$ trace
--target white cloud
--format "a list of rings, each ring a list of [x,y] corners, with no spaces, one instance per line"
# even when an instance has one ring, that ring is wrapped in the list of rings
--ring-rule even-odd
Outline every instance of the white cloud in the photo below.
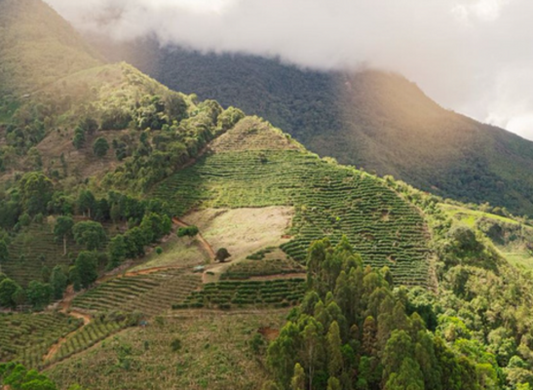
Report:
[[[80,3],[69,0],[46,0],[80,29],[105,32],[117,39],[129,39],[153,33],[163,43],[174,43],[205,51],[226,52],[242,52],[259,55],[278,56],[286,61],[306,67],[325,69],[355,67],[363,64],[397,71],[418,83],[428,94],[443,105],[481,120],[495,121],[523,134],[531,122],[524,119],[533,115],[533,99],[529,98],[533,83],[528,74],[533,67],[533,33],[530,18],[533,13],[533,3],[529,0],[379,0],[237,0],[86,0]],[[533,139],[533,131],[527,136]]]

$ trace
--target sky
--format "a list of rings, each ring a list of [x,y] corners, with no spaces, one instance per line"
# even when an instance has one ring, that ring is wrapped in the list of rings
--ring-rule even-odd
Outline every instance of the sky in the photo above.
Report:
[[[357,69],[363,66],[398,72],[419,85],[425,93],[446,108],[507,129],[533,141],[533,30],[531,23],[533,4],[532,0],[85,0],[81,2],[69,0],[45,0],[80,30],[105,33],[118,40],[129,40],[149,35],[157,37],[162,45],[176,44],[208,52],[237,52],[279,58],[283,61],[303,67],[322,70]]]

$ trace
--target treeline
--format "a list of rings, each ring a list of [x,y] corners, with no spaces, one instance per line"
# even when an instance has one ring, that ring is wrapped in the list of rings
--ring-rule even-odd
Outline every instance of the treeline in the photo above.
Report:
[[[0,267],[16,254],[9,254],[9,243],[12,236],[31,223],[43,223],[44,218],[53,218],[53,232],[57,243],[63,245],[63,255],[73,259],[69,267],[58,265],[51,270],[43,267],[41,280],[32,280],[25,289],[5,275],[0,273],[0,307],[13,308],[29,304],[36,309],[41,309],[54,300],[61,299],[68,284],[73,284],[74,290],[78,291],[83,288],[88,288],[97,278],[100,270],[104,268],[109,270],[118,266],[127,258],[136,258],[144,255],[145,247],[156,242],[171,231],[172,225],[171,215],[166,205],[158,200],[140,200],[111,190],[105,197],[98,198],[89,190],[80,190],[77,196],[54,190],[53,182],[41,172],[32,172],[25,175],[19,182],[6,196],[5,202],[0,205],[1,225],[0,238]],[[68,243],[73,241],[84,249],[75,255],[69,252]],[[122,232],[112,236],[104,226],[111,223]]]
[[[35,370],[29,370],[21,364],[11,363],[0,363],[0,388],[4,388],[14,390],[59,390],[58,386],[46,376]],[[79,385],[74,385],[69,388],[69,390],[83,390]]]
[[[460,356],[447,346],[445,340],[428,330],[435,326],[435,314],[429,305],[416,305],[405,288],[394,289],[392,274],[387,268],[378,271],[364,266],[361,259],[344,239],[334,248],[327,239],[313,243],[309,251],[308,264],[308,291],[300,307],[293,311],[278,338],[268,348],[268,362],[276,381],[265,384],[265,389],[326,389],[330,390],[351,389],[408,389],[412,390],[423,389],[480,389],[483,384],[498,385],[500,379],[491,365],[479,363],[465,356]]]

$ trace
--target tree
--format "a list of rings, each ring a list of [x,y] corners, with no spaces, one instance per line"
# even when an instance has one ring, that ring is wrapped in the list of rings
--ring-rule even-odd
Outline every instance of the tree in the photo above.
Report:
[[[43,283],[36,281],[31,281],[28,285],[26,292],[28,302],[36,309],[41,310],[51,302],[52,294],[53,294],[52,287],[47,283]]]
[[[123,262],[126,257],[128,248],[125,240],[123,235],[117,235],[111,239],[108,247],[109,259],[108,269],[112,269],[115,268]]]
[[[23,209],[31,216],[41,213],[46,213],[48,204],[52,198],[53,190],[53,183],[48,177],[41,172],[29,172],[23,176],[19,184],[20,193],[21,193]]]
[[[20,287],[16,282],[9,278],[5,278],[0,284],[0,307],[9,308],[13,309],[16,307],[16,303],[13,298],[13,296]]]
[[[217,250],[216,255],[216,260],[217,260],[222,263],[226,261],[231,255],[226,248],[221,248]]]
[[[328,367],[328,374],[332,377],[339,377],[343,368],[342,342],[340,335],[340,330],[337,321],[333,321],[330,326],[328,333],[326,337],[327,345]]]
[[[0,240],[0,272],[2,272],[2,265],[6,263],[8,261],[9,257],[9,253],[7,245],[5,241],[6,240]]]
[[[84,221],[78,223],[74,225],[73,230],[74,238],[79,245],[85,245],[88,251],[102,249],[107,239],[107,235],[104,229],[100,223],[92,221]]]
[[[84,251],[79,254],[75,262],[75,267],[78,274],[81,287],[88,288],[91,284],[95,282],[98,276],[97,267],[97,254],[93,252]]]
[[[87,190],[82,190],[79,195],[77,201],[77,207],[80,213],[87,214],[91,218],[92,211],[96,208],[96,201],[94,196],[91,191]]]
[[[93,146],[93,151],[95,156],[102,158],[106,155],[110,147],[109,144],[105,138],[101,137],[99,137],[95,142]]]
[[[74,137],[73,142],[74,147],[78,150],[80,149],[84,146],[86,138],[85,136],[85,132],[82,127],[78,127],[75,129],[75,133]]]
[[[191,238],[196,236],[199,232],[199,229],[195,226],[191,225],[193,226],[181,227],[179,228],[177,234],[177,236],[181,238],[186,236]]]
[[[305,374],[304,370],[300,364],[296,362],[294,369],[294,374],[291,380],[291,390],[305,390]]]
[[[52,290],[53,298],[57,300],[61,299],[65,290],[67,286],[67,276],[60,265],[58,265],[53,268],[52,273],[50,279],[50,283]]]
[[[67,239],[73,235],[73,230],[74,222],[71,216],[61,216],[58,217],[54,226],[54,235],[57,241],[62,239],[63,243],[64,253],[62,254],[67,255]]]

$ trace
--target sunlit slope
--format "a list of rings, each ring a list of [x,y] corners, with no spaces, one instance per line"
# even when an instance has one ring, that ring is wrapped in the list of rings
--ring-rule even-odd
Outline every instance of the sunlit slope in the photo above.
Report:
[[[355,165],[382,175],[391,174],[425,191],[467,202],[489,202],[494,205],[504,206],[516,214],[533,214],[533,143],[501,129],[488,126],[442,108],[425,95],[416,85],[398,75],[374,71],[364,71],[357,73],[327,73],[305,70],[282,64],[274,60],[242,55],[218,55],[162,48],[155,42],[145,41],[121,46],[98,45],[109,58],[127,60],[168,86],[187,93],[197,93],[199,97],[216,99],[224,106],[235,105],[249,114],[259,115],[290,134],[304,144],[308,149],[321,155],[335,157],[341,163]]]
[[[0,0],[0,100],[7,95],[12,94],[16,97],[33,92],[46,85],[58,79],[81,70],[96,66],[102,63],[99,55],[84,42],[70,25],[45,3],[39,0]]]
[[[210,144],[211,152],[200,158],[196,164],[177,173],[156,187],[154,195],[173,204],[175,213],[181,216],[192,208],[221,207],[232,208],[278,206],[295,206],[296,212],[292,226],[287,233],[292,239],[281,248],[294,259],[304,262],[306,258],[306,251],[311,241],[326,236],[336,243],[345,234],[367,263],[379,267],[387,266],[392,269],[398,281],[407,284],[427,285],[429,269],[426,226],[422,217],[415,208],[386,186],[385,182],[371,175],[324,160],[304,150],[288,136],[255,118],[246,118],[238,126]]]

